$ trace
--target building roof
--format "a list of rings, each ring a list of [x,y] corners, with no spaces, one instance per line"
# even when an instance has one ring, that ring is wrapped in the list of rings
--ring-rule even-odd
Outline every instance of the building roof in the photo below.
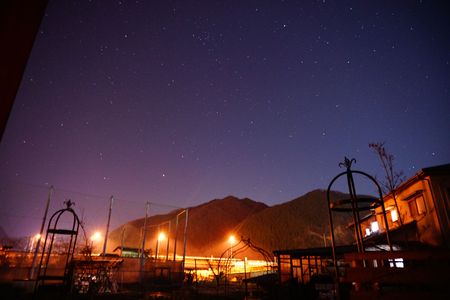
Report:
[[[423,168],[413,176],[409,178],[398,186],[396,189],[396,193],[397,193],[406,188],[418,180],[422,179],[425,176],[450,176],[450,164],[442,164],[444,165],[440,165]],[[391,193],[387,194],[389,195],[384,195],[383,199],[384,198],[391,196]]]
[[[331,257],[332,255],[332,248],[330,247],[323,247],[319,248],[315,248],[297,249],[277,250],[272,251],[276,256],[281,255],[290,255],[294,257],[309,256],[327,256]],[[337,255],[357,251],[357,249],[355,245],[345,245],[343,246],[336,246],[335,250]]]
[[[114,252],[118,250],[124,251],[135,252],[139,252],[140,250],[139,248],[125,247],[120,246],[116,247],[113,251]]]
[[[422,173],[426,175],[434,175],[439,176],[446,175],[450,175],[450,164],[443,164],[445,165],[441,165],[424,168],[418,173]]]

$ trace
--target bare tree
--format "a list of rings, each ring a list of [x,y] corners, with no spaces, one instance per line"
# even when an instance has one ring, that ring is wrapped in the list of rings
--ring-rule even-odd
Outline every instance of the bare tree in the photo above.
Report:
[[[398,172],[394,170],[394,164],[395,156],[386,151],[385,146],[385,142],[378,142],[376,143],[369,143],[369,148],[373,150],[378,156],[381,162],[383,168],[385,172],[385,179],[381,182],[381,186],[384,194],[387,195],[391,194],[393,198],[395,207],[398,214],[400,225],[403,225],[402,217],[398,207],[396,196],[396,191],[399,185],[404,181],[405,177],[403,171],[398,171]]]
[[[220,271],[221,264],[221,260],[217,261],[217,266],[213,265],[213,261],[211,260],[207,260],[208,265],[212,272],[215,280],[216,280],[216,289],[219,290],[220,285],[220,281],[223,276],[224,275],[222,271]]]

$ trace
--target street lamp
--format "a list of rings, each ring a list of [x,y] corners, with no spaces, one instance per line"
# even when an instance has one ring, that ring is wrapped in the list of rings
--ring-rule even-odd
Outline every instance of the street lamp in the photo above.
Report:
[[[233,246],[236,241],[235,237],[234,235],[230,235],[230,236],[228,240],[230,244],[230,258],[234,257],[233,256]]]
[[[158,235],[157,239],[156,252],[156,259],[158,259],[159,249],[159,243],[163,241],[165,238],[166,240],[166,234],[164,232],[160,232]]]
[[[29,239],[31,240],[30,251],[31,252],[33,251],[33,247],[35,251],[37,247],[37,242],[41,239],[41,235],[39,233],[35,235],[31,238]]]
[[[91,243],[91,247],[93,251],[94,243],[96,243],[102,240],[102,236],[100,232],[98,231],[97,231],[90,237]]]

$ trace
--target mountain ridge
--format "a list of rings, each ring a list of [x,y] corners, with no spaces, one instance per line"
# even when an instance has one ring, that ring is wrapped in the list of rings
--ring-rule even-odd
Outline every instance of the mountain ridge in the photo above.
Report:
[[[227,239],[232,233],[238,241],[240,237],[247,239],[268,251],[280,249],[287,249],[329,246],[329,220],[326,196],[326,190],[316,189],[301,196],[286,202],[272,206],[247,198],[240,199],[234,196],[230,195],[220,199],[214,199],[196,206],[189,207],[187,234],[187,255],[210,256],[220,256],[230,245]],[[109,237],[109,251],[120,245],[131,247],[140,248],[142,244],[142,229],[145,218],[140,218],[124,224],[112,231]],[[184,210],[178,209],[163,215],[157,215],[147,218],[148,229],[146,237],[146,249],[156,250],[156,224],[171,221],[169,253],[173,251],[175,220],[176,215]],[[335,222],[335,233],[338,243],[349,243],[351,239],[351,231],[347,228],[351,220],[348,214],[335,214],[333,218]],[[184,228],[184,214],[179,217],[177,244],[182,245]],[[348,197],[345,193],[329,191],[333,199],[340,199]],[[169,232],[167,223],[161,230]],[[180,253],[181,246],[177,246],[177,252]],[[167,241],[163,241],[165,248]]]

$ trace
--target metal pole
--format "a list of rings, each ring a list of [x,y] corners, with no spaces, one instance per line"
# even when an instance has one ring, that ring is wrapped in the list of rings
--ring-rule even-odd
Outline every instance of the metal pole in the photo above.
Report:
[[[120,255],[122,256],[124,245],[124,240],[125,230],[125,226],[122,227],[121,236],[121,246],[120,253],[121,253]]]
[[[144,267],[145,255],[144,251],[145,251],[146,232],[147,221],[149,208],[149,202],[146,202],[146,206],[144,223],[143,230],[143,237],[141,251],[140,272],[140,276],[141,284],[143,281],[143,271]]]
[[[246,271],[247,271],[246,267],[247,263],[247,257],[244,257],[244,273],[245,289],[245,297],[247,297],[248,291],[247,279],[247,275]]]
[[[358,251],[359,253],[363,252],[361,244],[359,232],[358,228],[359,224],[356,211],[355,200],[355,195],[353,195],[353,190],[351,184],[351,170],[349,165],[348,164],[346,173],[348,190],[349,190],[351,204],[353,221],[354,227],[354,236]]]
[[[230,255],[231,253],[230,257],[232,260],[233,256],[233,244],[234,243],[230,242],[230,250],[231,248],[230,252],[231,250]]]
[[[330,232],[331,240],[331,244],[333,260],[335,272],[335,278],[337,282],[339,276],[337,262],[337,258],[335,249],[336,245],[335,243],[334,228],[332,214],[332,205],[330,199],[330,190],[331,186],[335,179],[339,177],[335,177],[331,182],[327,190],[327,199],[329,216]],[[303,270],[302,272],[302,283],[303,281]],[[302,261],[301,259],[300,262]]]
[[[160,225],[158,225],[156,241],[156,249],[155,260],[158,260],[159,251],[159,247],[160,233]]]
[[[188,209],[185,209],[185,219],[184,236],[184,243],[183,258],[182,271],[184,277],[185,268],[185,265],[186,249],[187,238],[186,237],[188,222]]]
[[[33,257],[32,263],[29,275],[29,279],[33,279],[35,270],[35,266],[40,246],[40,243],[42,238],[48,212],[52,194],[53,194],[54,188],[53,186],[50,186],[47,199],[46,207],[45,209],[43,218],[40,231],[40,237],[37,242]]]
[[[167,236],[167,241],[166,256],[166,261],[168,261],[169,257],[169,243],[170,239],[171,227],[171,221],[169,221],[169,226]]]
[[[177,214],[176,219],[175,234],[174,249],[173,260],[175,264],[176,258],[177,245],[178,231],[178,218],[179,214]]]
[[[114,199],[112,195],[110,198],[110,201],[109,210],[107,223],[105,237],[104,235],[104,240],[102,256],[105,256],[106,252],[107,240],[109,232],[110,222],[112,210],[113,203]]]
[[[357,227],[358,231],[358,235],[360,242],[362,253],[366,252],[365,251],[364,240],[360,223],[359,205],[358,207],[358,205],[356,189],[352,173],[350,178],[351,182],[351,189],[352,189],[351,193],[354,197],[355,201],[356,214],[358,223]]]

